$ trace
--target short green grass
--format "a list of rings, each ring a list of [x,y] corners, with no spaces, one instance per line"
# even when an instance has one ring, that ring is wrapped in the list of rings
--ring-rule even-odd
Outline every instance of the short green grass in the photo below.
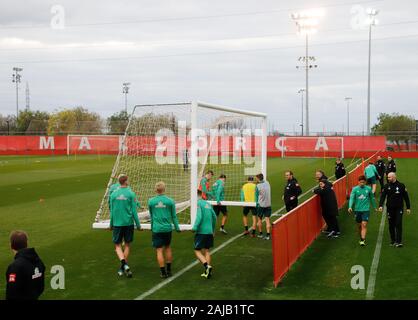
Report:
[[[43,299],[132,299],[161,282],[149,231],[137,232],[130,259],[130,265],[134,272],[133,279],[117,278],[116,271],[118,266],[109,231],[91,229],[91,224],[107,183],[114,160],[112,156],[52,157],[19,157],[5,156],[0,158],[0,270],[3,274],[13,257],[8,245],[8,237],[11,230],[22,229],[29,233],[31,245],[35,246],[47,266],[48,272],[53,265],[63,265],[66,273],[65,290],[51,290],[49,283],[52,274],[47,273],[47,284]],[[214,276],[211,280],[200,279],[201,266],[197,266],[147,298],[155,299],[365,299],[365,290],[352,290],[350,286],[351,275],[350,270],[353,265],[362,265],[368,271],[372,261],[380,217],[376,213],[371,219],[367,248],[359,248],[353,219],[343,209],[340,216],[343,235],[340,239],[328,240],[320,236],[292,268],[277,289],[272,286],[271,242],[243,237],[238,239],[213,256]],[[417,263],[418,236],[415,231],[418,224],[415,214],[405,217],[405,249],[388,248],[387,224],[376,283],[376,298],[389,299],[416,299],[418,295],[415,289],[418,277],[415,271]],[[314,170],[320,168],[332,175],[333,163],[332,159],[276,159],[268,160],[268,171],[273,193],[273,211],[282,206],[283,171],[291,168],[305,191],[314,185]],[[189,231],[173,235],[174,273],[195,261],[193,251],[193,235]],[[406,183],[411,194],[413,209],[417,204],[414,195],[416,189],[414,176],[417,160],[398,160],[400,180]],[[241,209],[232,208],[228,225],[228,235],[216,234],[215,244],[219,245],[242,231]],[[4,297],[4,281],[0,281],[0,298]]]

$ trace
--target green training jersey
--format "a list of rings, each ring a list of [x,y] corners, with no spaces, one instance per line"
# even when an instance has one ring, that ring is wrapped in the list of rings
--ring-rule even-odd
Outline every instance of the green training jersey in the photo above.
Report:
[[[375,177],[378,177],[379,175],[375,166],[376,165],[370,164],[365,168],[365,169],[364,173],[367,179]]]
[[[112,184],[109,188],[108,195],[108,203],[110,209],[110,202],[112,193],[120,187],[120,183],[116,183]]]
[[[117,227],[130,226],[136,224],[137,228],[139,228],[140,224],[137,213],[137,205],[136,196],[134,192],[128,187],[120,187],[113,191],[110,197],[110,227]]]
[[[172,225],[173,223],[175,230],[180,231],[180,229],[177,217],[175,204],[174,200],[164,195],[158,195],[148,200],[148,206],[151,219],[151,226],[152,232],[159,233],[167,232],[171,232],[173,228]]]
[[[349,206],[349,208],[351,208],[355,211],[363,212],[368,211],[370,211],[370,203],[372,203],[372,206],[376,209],[377,207],[374,195],[372,192],[372,188],[368,186],[357,186],[355,187],[354,187],[350,195]]]
[[[217,218],[212,206],[206,201],[202,199],[198,199],[197,208],[196,218],[193,228],[192,226],[192,230],[199,234],[213,234],[215,230]]]
[[[213,192],[210,188],[209,180],[205,177],[201,177],[203,178],[200,181],[200,183],[198,189],[202,191],[202,195],[203,199],[209,200],[213,199]]]
[[[225,183],[223,180],[219,179],[213,184],[212,189],[212,194],[214,195],[215,199],[218,203],[225,200]]]

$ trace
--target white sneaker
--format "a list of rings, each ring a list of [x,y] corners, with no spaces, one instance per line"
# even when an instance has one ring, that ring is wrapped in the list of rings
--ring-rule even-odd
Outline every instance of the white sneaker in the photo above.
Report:
[[[224,234],[227,234],[226,230],[224,228],[220,228],[220,230],[218,230]]]

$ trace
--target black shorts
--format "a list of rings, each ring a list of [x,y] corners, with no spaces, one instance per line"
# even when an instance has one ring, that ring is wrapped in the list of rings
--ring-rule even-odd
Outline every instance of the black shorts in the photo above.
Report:
[[[131,243],[133,241],[134,237],[134,225],[130,225],[132,226],[122,226],[120,227],[114,226],[112,232],[112,239],[114,244],[120,244],[123,242],[127,243]]]
[[[222,212],[223,215],[227,215],[227,207],[223,205],[214,205],[213,208],[217,217],[218,216],[220,215],[218,214]]]
[[[272,213],[271,207],[258,207],[258,217],[262,218],[265,217],[270,217]]]
[[[376,177],[370,177],[372,178],[368,178],[367,181],[367,185],[371,185],[376,184],[376,179],[377,181]]]
[[[194,240],[194,248],[195,250],[208,249],[212,248],[214,244],[214,238],[212,234],[196,234]]]
[[[158,248],[167,247],[171,245],[172,232],[167,232],[157,233],[153,232],[152,235],[152,244],[154,248]]]
[[[243,207],[243,215],[246,216],[249,214],[250,211],[254,217],[255,215],[256,217],[257,213],[256,207]]]

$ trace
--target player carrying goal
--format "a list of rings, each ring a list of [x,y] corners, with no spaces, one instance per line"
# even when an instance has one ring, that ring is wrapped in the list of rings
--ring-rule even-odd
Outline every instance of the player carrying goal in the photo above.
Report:
[[[142,229],[137,214],[137,208],[136,195],[128,186],[128,176],[124,175],[120,175],[118,180],[120,185],[119,187],[115,188],[110,197],[110,228],[113,233],[113,241],[115,245],[115,251],[121,263],[121,267],[118,271],[118,275],[121,276],[125,273],[126,277],[132,277],[132,273],[127,263],[130,251],[130,244],[134,238],[134,222],[138,230]]]
[[[208,279],[211,277],[211,272],[212,268],[211,263],[211,256],[209,250],[213,246],[214,242],[214,235],[216,224],[217,217],[211,205],[206,201],[202,199],[202,190],[197,190],[198,198],[196,220],[192,228],[192,232],[196,232],[194,240],[194,248],[196,256],[202,264],[204,268],[204,272],[201,276]]]
[[[209,200],[213,198],[213,195],[211,190],[210,189],[210,181],[214,174],[212,170],[208,170],[204,177],[201,178],[200,183],[198,189],[202,191],[202,199],[207,200]]]
[[[224,202],[226,174],[221,174],[218,179],[214,184],[212,188],[212,195],[214,196],[217,203],[214,207],[214,211],[215,211],[217,218],[222,211],[223,215],[220,230],[223,234],[227,234],[227,233],[224,227],[227,221],[227,215],[228,215],[226,206],[221,204],[222,200]]]
[[[241,196],[240,198],[242,202],[256,202],[256,185],[254,182],[254,176],[249,176],[247,182],[243,186],[241,190]],[[248,215],[250,211],[252,215],[252,224],[251,237],[256,237],[256,232],[257,212],[256,207],[244,206],[243,209],[243,221],[245,232],[244,230],[244,235],[249,235],[248,219]],[[261,232],[261,228],[259,231]]]

